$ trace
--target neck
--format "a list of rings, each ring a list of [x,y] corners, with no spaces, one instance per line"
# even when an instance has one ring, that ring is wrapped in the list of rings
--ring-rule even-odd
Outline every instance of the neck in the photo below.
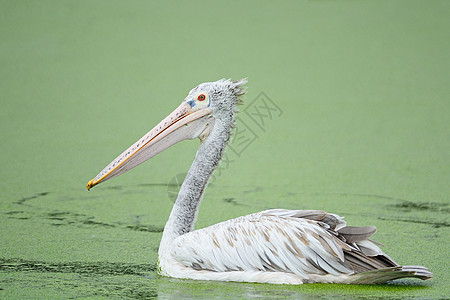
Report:
[[[172,210],[168,221],[165,226],[159,250],[160,254],[166,252],[174,239],[193,230],[200,202],[208,182],[214,170],[217,166],[221,158],[226,145],[230,136],[232,120],[228,122],[223,123],[216,121],[210,134],[203,142],[200,146],[195,158],[181,187],[177,198]]]

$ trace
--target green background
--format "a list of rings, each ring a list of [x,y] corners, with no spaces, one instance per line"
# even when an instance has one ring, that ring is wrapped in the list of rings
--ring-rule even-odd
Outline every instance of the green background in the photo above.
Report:
[[[443,298],[449,295],[450,132],[449,71],[450,1],[307,1],[0,1],[0,168],[0,298],[145,298],[158,297],[217,298],[284,297],[308,299],[363,298]],[[172,205],[168,192],[177,188],[168,184],[176,175],[187,172],[198,146],[198,141],[180,143],[134,170],[86,192],[85,184],[113,159],[172,111],[198,83],[225,78],[249,77],[247,106],[263,91],[283,112],[258,129],[242,112],[240,119],[253,129],[258,138],[219,173],[207,190],[199,214],[197,228],[268,208],[321,209],[342,215],[352,225],[375,225],[378,229],[375,239],[387,246],[383,249],[399,263],[426,265],[436,276],[429,281],[403,280],[380,286],[309,285],[297,286],[202,282],[159,277],[155,271],[159,239]]]

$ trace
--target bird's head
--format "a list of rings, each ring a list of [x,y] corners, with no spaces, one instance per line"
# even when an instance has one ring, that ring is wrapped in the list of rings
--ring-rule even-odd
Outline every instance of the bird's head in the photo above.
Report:
[[[216,122],[225,123],[232,125],[237,104],[241,104],[240,96],[246,93],[244,85],[248,79],[243,79],[236,81],[222,79],[215,82],[207,82],[199,85],[190,91],[188,95],[176,109],[145,135],[115,159],[106,167],[93,179],[88,182],[87,186],[88,190],[94,186],[102,182],[119,175],[131,169],[159,153],[178,142],[183,140],[199,138],[203,141],[207,138]]]
[[[241,104],[240,96],[246,93],[244,85],[247,81],[247,79],[243,79],[236,81],[222,79],[215,82],[207,82],[199,85],[190,91],[184,102],[188,103],[191,107],[193,111],[207,107],[211,108],[212,114],[215,118],[220,118],[220,115],[224,113],[234,112],[236,104]]]

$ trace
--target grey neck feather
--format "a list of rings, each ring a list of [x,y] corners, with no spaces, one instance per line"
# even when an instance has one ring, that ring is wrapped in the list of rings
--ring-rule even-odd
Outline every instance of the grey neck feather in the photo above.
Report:
[[[161,242],[160,249],[167,247],[177,237],[193,230],[198,211],[199,204],[209,179],[220,160],[230,137],[232,125],[234,121],[234,114],[229,114],[225,120],[216,120],[213,128],[209,136],[203,141],[198,150],[195,158],[181,187],[176,201],[171,212],[168,222],[166,224]]]

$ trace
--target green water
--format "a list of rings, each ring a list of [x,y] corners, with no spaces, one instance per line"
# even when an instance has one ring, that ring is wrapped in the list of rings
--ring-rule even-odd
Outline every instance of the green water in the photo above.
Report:
[[[446,298],[449,294],[450,135],[449,66],[450,1],[174,1],[0,1],[0,6],[0,150],[0,298],[196,298],[290,298],[313,299],[358,298]],[[400,264],[418,264],[428,266],[435,275],[430,281],[403,280],[380,286],[307,285],[299,286],[206,282],[164,278],[156,275],[157,251],[163,227],[170,211],[177,180],[188,170],[199,142],[180,143],[141,166],[88,192],[84,186],[107,164],[176,107],[195,84],[225,77],[238,78],[249,76],[248,91],[233,142],[202,203],[197,228],[268,208],[321,209],[343,215],[351,225],[377,225],[376,239],[387,246],[383,249]]]

